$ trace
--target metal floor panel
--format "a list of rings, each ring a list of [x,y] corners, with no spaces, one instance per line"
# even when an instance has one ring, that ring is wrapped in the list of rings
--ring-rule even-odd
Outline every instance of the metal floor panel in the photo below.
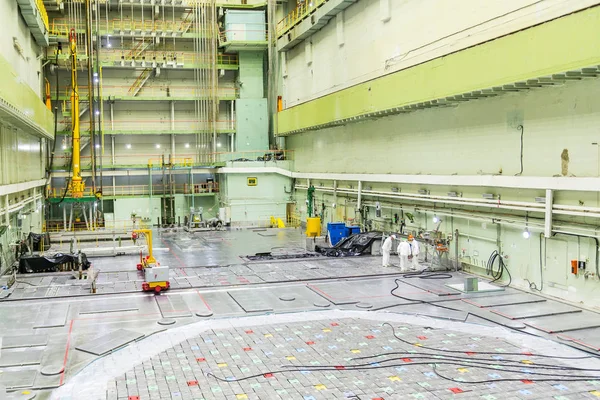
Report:
[[[352,296],[352,291],[347,283],[339,282],[333,282],[335,283],[315,284],[311,284],[307,285],[308,288],[325,299],[336,305],[355,304],[361,301],[354,296]]]
[[[36,365],[41,363],[42,357],[44,350],[33,350],[29,349],[25,351],[3,351],[0,357],[0,367],[13,367],[31,365]]]
[[[229,296],[246,312],[261,312],[272,311],[276,298],[268,289],[249,289],[245,290],[228,291]]]
[[[502,306],[493,307],[490,311],[510,319],[519,319],[540,317],[557,315],[562,314],[577,313],[582,311],[581,309],[559,302],[549,301],[545,302]]]
[[[130,306],[119,299],[115,300],[107,300],[103,299],[100,302],[99,300],[87,302],[80,308],[79,314],[86,314],[105,313],[125,311],[135,311],[139,308]]]
[[[241,313],[245,311],[230,297],[226,291],[221,292],[216,292],[200,293],[210,308],[216,315],[223,316]]]
[[[562,340],[569,341],[600,352],[600,328],[590,328],[592,329],[587,329],[571,331],[563,334],[559,334],[558,337]]]
[[[583,329],[600,327],[600,315],[598,314],[587,311],[583,311],[579,313],[567,314],[556,317],[551,316],[527,319],[523,322],[528,326],[549,333],[558,333]]]
[[[428,304],[408,304],[406,305],[401,305],[388,309],[390,312],[403,313],[414,315],[418,315],[431,317],[440,319],[444,319],[464,322],[467,318],[467,312],[451,310],[446,308],[433,306]],[[447,302],[441,303],[441,305],[450,307],[457,301],[449,301]]]
[[[544,302],[547,300],[539,296],[523,293],[517,293],[519,294],[514,294],[503,296],[478,297],[478,298],[463,299],[463,301],[478,307],[484,308],[497,306],[510,305],[523,304]]]
[[[108,353],[113,350],[119,348],[144,336],[145,335],[140,333],[123,329],[117,330],[93,339],[90,341],[77,346],[76,349],[99,356]]]
[[[182,295],[177,294],[167,295],[163,294],[155,296],[155,299],[158,306],[163,317],[165,318],[184,317],[188,317],[192,316],[188,306],[181,296]]]
[[[37,322],[34,324],[34,328],[42,328],[61,327],[65,325],[69,309],[69,305],[64,303],[59,304],[54,304],[49,306],[45,306],[40,310],[39,317],[38,321],[41,320],[41,322]]]
[[[0,375],[0,384],[4,386],[8,389],[25,388],[33,386],[36,376],[38,370],[32,369],[22,369],[24,370],[13,371],[7,370],[3,371]]]
[[[39,346],[43,346],[48,343],[48,339],[47,335],[44,334],[40,335],[30,335],[10,336],[6,336],[2,337],[2,349],[18,348]]]

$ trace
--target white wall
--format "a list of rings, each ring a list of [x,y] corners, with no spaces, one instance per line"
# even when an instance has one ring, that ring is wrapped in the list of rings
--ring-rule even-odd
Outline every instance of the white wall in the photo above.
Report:
[[[325,27],[286,53],[287,75],[283,80],[283,106],[287,107],[390,73],[523,29],[598,3],[593,0],[472,0],[450,1],[426,0],[389,0],[390,9],[389,20],[383,21],[379,0],[360,0],[344,11],[339,18],[343,18],[343,35],[336,29],[336,18],[331,19]],[[309,61],[306,56],[306,43],[312,43],[312,56]]]
[[[384,173],[459,175],[498,174],[513,176],[520,172],[520,131],[516,127],[522,124],[524,128],[524,145],[523,176],[548,176],[561,175],[561,154],[565,148],[569,153],[569,176],[600,176],[600,148],[597,144],[600,132],[600,106],[596,100],[600,92],[600,80],[592,79],[568,83],[560,87],[549,87],[464,103],[451,108],[425,110],[294,135],[287,138],[288,149],[294,150],[296,170],[307,172]]]
[[[0,22],[3,34],[0,37],[0,53],[10,64],[17,73],[22,81],[27,84],[37,93],[41,95],[41,60],[37,60],[41,53],[41,49],[36,43],[21,15],[16,1],[10,0],[0,1]],[[16,38],[17,42],[23,50],[23,54],[20,54],[15,47],[13,38]]]

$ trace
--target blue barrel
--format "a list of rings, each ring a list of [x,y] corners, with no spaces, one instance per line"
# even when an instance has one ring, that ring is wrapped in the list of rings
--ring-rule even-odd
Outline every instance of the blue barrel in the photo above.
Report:
[[[336,245],[339,241],[347,236],[345,223],[328,223],[327,228],[328,234],[332,245]]]

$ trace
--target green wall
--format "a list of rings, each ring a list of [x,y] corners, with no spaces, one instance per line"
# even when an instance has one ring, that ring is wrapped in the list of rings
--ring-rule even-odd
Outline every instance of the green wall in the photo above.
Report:
[[[236,133],[235,138],[236,142],[235,147],[236,151],[247,151],[264,150],[268,149],[269,142],[268,131],[268,116],[267,99],[265,98],[264,75],[264,51],[239,51],[239,84],[240,98],[235,101],[236,115]]]
[[[286,214],[286,206],[290,199],[290,194],[285,192],[290,190],[291,183],[290,179],[276,174],[228,174],[226,175],[221,175],[221,188],[225,187],[225,191],[222,195],[222,201],[225,207],[231,207],[231,217],[232,225],[263,225],[268,222],[271,216],[279,217],[285,220]],[[256,177],[258,181],[256,186],[248,186],[247,177]]]

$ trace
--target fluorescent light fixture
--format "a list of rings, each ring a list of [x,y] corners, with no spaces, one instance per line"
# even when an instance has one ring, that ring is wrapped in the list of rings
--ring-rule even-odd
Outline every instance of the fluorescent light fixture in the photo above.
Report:
[[[160,144],[156,144],[155,147],[158,149],[160,149],[161,145],[160,147]]]
[[[189,148],[190,147],[189,143],[185,143],[185,148]]]
[[[530,233],[527,227],[526,227],[522,234],[524,239],[529,239],[530,237]]]
[[[98,110],[96,110],[95,113],[95,115],[100,115],[100,111]]]
[[[456,192],[449,192],[447,193],[448,197],[458,197],[458,193]]]
[[[129,149],[131,149],[131,144],[126,144],[126,148]]]
[[[397,187],[393,187],[392,186],[391,191],[396,193],[399,192],[399,188]]]
[[[535,202],[538,203],[544,203],[546,202],[546,198],[544,197],[535,197]]]
[[[425,189],[422,189],[418,190],[418,193],[424,195],[430,194],[429,193],[429,191]]]
[[[67,146],[63,144],[62,147],[63,150],[66,150],[67,148]]]
[[[98,75],[97,71],[96,73],[95,71],[93,74],[94,77],[97,77]]]
[[[490,193],[486,193],[482,194],[482,196],[484,199],[494,199],[495,197],[495,195]]]
[[[221,143],[217,143],[217,147],[221,147]]]
[[[97,78],[95,78],[94,81],[95,83],[99,83],[99,79]]]
[[[433,221],[435,223],[441,222],[440,221],[440,219],[435,215],[434,214]]]
[[[97,148],[100,148],[100,144],[97,144],[96,143],[95,148],[99,149]]]

